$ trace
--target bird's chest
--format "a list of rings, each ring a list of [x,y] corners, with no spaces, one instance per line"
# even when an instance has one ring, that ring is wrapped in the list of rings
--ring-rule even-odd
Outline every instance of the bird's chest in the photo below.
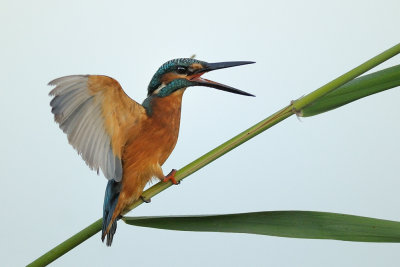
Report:
[[[143,129],[146,135],[147,135],[146,140],[148,152],[151,153],[161,166],[164,163],[173,150],[177,142],[179,132],[180,122],[180,113],[178,114],[171,114],[167,121],[165,118],[155,118],[145,127]]]
[[[126,147],[125,160],[130,162],[135,161],[135,162],[140,161],[144,163],[157,164],[162,165],[170,155],[176,144],[178,137],[180,124],[181,106],[181,101],[182,94],[172,95],[167,97],[156,99],[152,105],[153,110],[152,115],[147,118],[142,124],[139,131],[133,136],[129,140]]]

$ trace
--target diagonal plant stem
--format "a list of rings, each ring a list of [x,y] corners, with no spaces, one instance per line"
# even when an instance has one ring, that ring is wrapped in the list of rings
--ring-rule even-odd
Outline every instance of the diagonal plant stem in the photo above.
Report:
[[[326,94],[332,91],[399,53],[400,53],[400,44],[398,44],[376,56],[357,67],[337,78],[309,94],[296,101],[292,101],[290,105],[287,106],[224,143],[177,171],[176,176],[177,181],[181,180],[220,157],[231,150],[294,114],[298,114],[301,110]],[[27,266],[43,266],[48,264],[55,260],[92,236],[101,230],[102,219],[100,219],[49,251]],[[163,191],[172,185],[172,183],[162,183],[161,181],[142,193],[143,197],[148,199]],[[143,203],[141,198],[129,206],[125,214]]]
[[[328,93],[343,85],[348,82],[366,72],[376,66],[396,55],[399,53],[400,43],[374,57],[362,64],[348,72],[342,75],[323,86],[304,97],[296,101],[293,105],[295,109],[299,111],[304,108],[311,104],[316,100]]]

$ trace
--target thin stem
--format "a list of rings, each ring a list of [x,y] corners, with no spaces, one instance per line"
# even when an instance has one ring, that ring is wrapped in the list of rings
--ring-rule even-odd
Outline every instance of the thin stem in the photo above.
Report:
[[[101,218],[63,242],[46,253],[28,265],[26,266],[45,266],[49,264],[72,249],[91,237],[100,231],[102,226],[102,218]]]
[[[400,52],[400,44],[397,45],[387,50],[334,80],[300,99],[292,102],[291,104],[241,133],[187,165],[179,170],[176,174],[176,180],[179,181],[215,160],[236,147],[252,138],[283,120],[300,111],[300,110],[314,101],[372,68],[377,65],[387,60]],[[50,263],[101,230],[101,218],[91,225],[81,231],[57,246],[27,266],[43,266]],[[171,182],[165,183],[159,182],[141,194],[147,199],[151,198],[171,186]],[[140,198],[130,206],[124,214],[144,203]]]

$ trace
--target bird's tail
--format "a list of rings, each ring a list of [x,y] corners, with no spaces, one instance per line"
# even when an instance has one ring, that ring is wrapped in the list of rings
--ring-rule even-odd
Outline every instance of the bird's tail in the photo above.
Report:
[[[107,237],[106,244],[107,246],[111,246],[113,238],[117,228],[117,219],[112,220],[112,217],[117,204],[120,193],[121,187],[121,183],[117,182],[113,180],[110,180],[107,185],[105,193],[103,209],[103,213],[102,236],[103,243],[106,236]]]

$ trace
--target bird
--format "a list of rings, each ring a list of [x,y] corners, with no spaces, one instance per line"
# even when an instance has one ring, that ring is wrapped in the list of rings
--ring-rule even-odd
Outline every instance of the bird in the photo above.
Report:
[[[111,246],[117,227],[117,222],[130,204],[142,197],[142,193],[146,184],[153,178],[157,178],[164,182],[170,182],[177,184],[175,177],[175,169],[165,176],[161,167],[172,152],[177,142],[180,125],[182,95],[188,87],[202,86],[221,90],[236,94],[248,96],[255,96],[244,91],[203,78],[202,75],[210,71],[255,63],[251,61],[237,61],[210,63],[192,58],[178,58],[166,62],[156,71],[147,88],[147,98],[140,104],[128,96],[124,91],[118,81],[110,77],[101,75],[73,75],[61,77],[50,81],[49,86],[55,86],[48,94],[53,97],[50,103],[52,113],[61,130],[66,134],[69,142],[91,169],[97,171],[101,170],[108,181],[104,197],[101,241],[107,238],[106,245]]]

